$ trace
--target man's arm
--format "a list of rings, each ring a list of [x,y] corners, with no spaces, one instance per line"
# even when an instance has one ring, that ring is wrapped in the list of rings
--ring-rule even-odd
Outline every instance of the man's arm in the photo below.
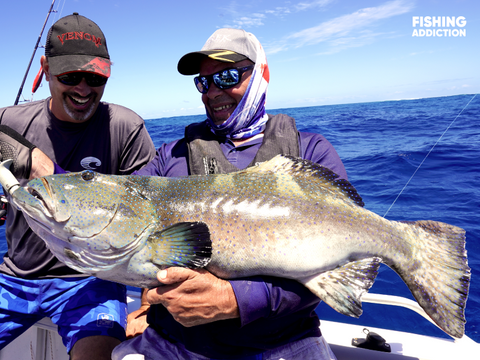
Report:
[[[51,159],[46,156],[43,152],[17,132],[9,127],[4,125],[0,125],[0,152],[2,161],[9,160],[13,160],[10,170],[17,179],[31,179],[53,174],[54,169],[54,165]]]
[[[219,278],[203,269],[193,270],[184,268],[173,267],[160,271],[157,276],[160,282],[167,284],[150,290],[144,294],[143,300],[151,304],[162,304],[172,315],[174,319],[186,327],[210,323],[215,321],[236,318],[240,318],[242,326],[261,318],[277,318],[319,303],[319,299],[301,283],[294,280],[272,277],[258,277],[228,281]]]
[[[32,163],[30,175],[29,179],[33,179],[54,174],[54,164],[52,160],[39,149],[35,148],[32,152]]]

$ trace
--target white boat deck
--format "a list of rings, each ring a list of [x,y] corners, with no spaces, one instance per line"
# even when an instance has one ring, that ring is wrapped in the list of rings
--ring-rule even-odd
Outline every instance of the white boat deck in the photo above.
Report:
[[[365,338],[364,326],[353,325],[321,320],[321,325],[322,333],[336,355],[338,360],[445,360],[472,360],[479,359],[480,344],[478,344],[469,338],[465,336],[461,339],[444,339],[385,329],[368,327],[369,331],[377,333],[382,336],[391,347],[391,353],[387,353],[363,349],[355,348],[351,345],[352,338]]]

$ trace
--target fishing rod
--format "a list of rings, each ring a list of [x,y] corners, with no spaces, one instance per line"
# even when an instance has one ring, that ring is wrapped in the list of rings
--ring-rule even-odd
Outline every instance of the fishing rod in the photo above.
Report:
[[[29,63],[22,82],[14,104],[14,105],[18,105],[19,99],[23,91],[23,88],[30,68],[42,36],[44,30],[51,12],[56,12],[53,9],[54,4],[56,0],[53,0],[49,10],[47,14],[47,16],[37,41],[35,45],[33,53]]]
[[[392,203],[383,216],[385,218],[388,213],[408,185],[422,165],[433,150],[437,144],[438,144],[445,134],[454,123],[457,119],[473,100],[476,96],[478,94],[474,94],[474,95],[470,100],[458,114],[448,126],[446,129],[432,147],[418,166],[412,175],[403,188]]]

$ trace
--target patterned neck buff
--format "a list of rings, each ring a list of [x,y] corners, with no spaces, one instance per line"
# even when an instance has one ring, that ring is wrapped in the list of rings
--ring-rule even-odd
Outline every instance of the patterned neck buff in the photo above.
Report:
[[[237,140],[250,138],[264,131],[268,117],[265,111],[266,96],[269,79],[269,71],[264,50],[257,40],[257,57],[251,78],[247,89],[242,99],[230,117],[222,125],[215,125],[207,111],[207,123],[215,135]]]

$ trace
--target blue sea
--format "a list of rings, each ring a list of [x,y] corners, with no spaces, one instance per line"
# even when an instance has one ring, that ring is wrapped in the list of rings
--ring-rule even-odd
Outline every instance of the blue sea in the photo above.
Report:
[[[333,144],[344,163],[350,180],[364,200],[366,208],[391,220],[437,220],[458,226],[466,229],[469,264],[472,270],[472,278],[466,310],[466,335],[480,343],[480,186],[480,97],[472,94],[444,97],[420,99],[266,110],[270,114],[284,113],[296,118],[298,130],[322,134]],[[320,318],[381,328],[386,327],[398,330],[449,338],[444,333],[415,313],[405,309],[381,305],[363,304],[364,313],[358,320],[341,315],[322,303],[317,310]],[[204,115],[198,115],[145,120],[156,147],[181,137],[187,124],[204,120]],[[413,299],[408,289],[396,273],[383,265],[370,292],[403,296]],[[4,239],[0,244],[0,251],[4,252],[6,247]]]

